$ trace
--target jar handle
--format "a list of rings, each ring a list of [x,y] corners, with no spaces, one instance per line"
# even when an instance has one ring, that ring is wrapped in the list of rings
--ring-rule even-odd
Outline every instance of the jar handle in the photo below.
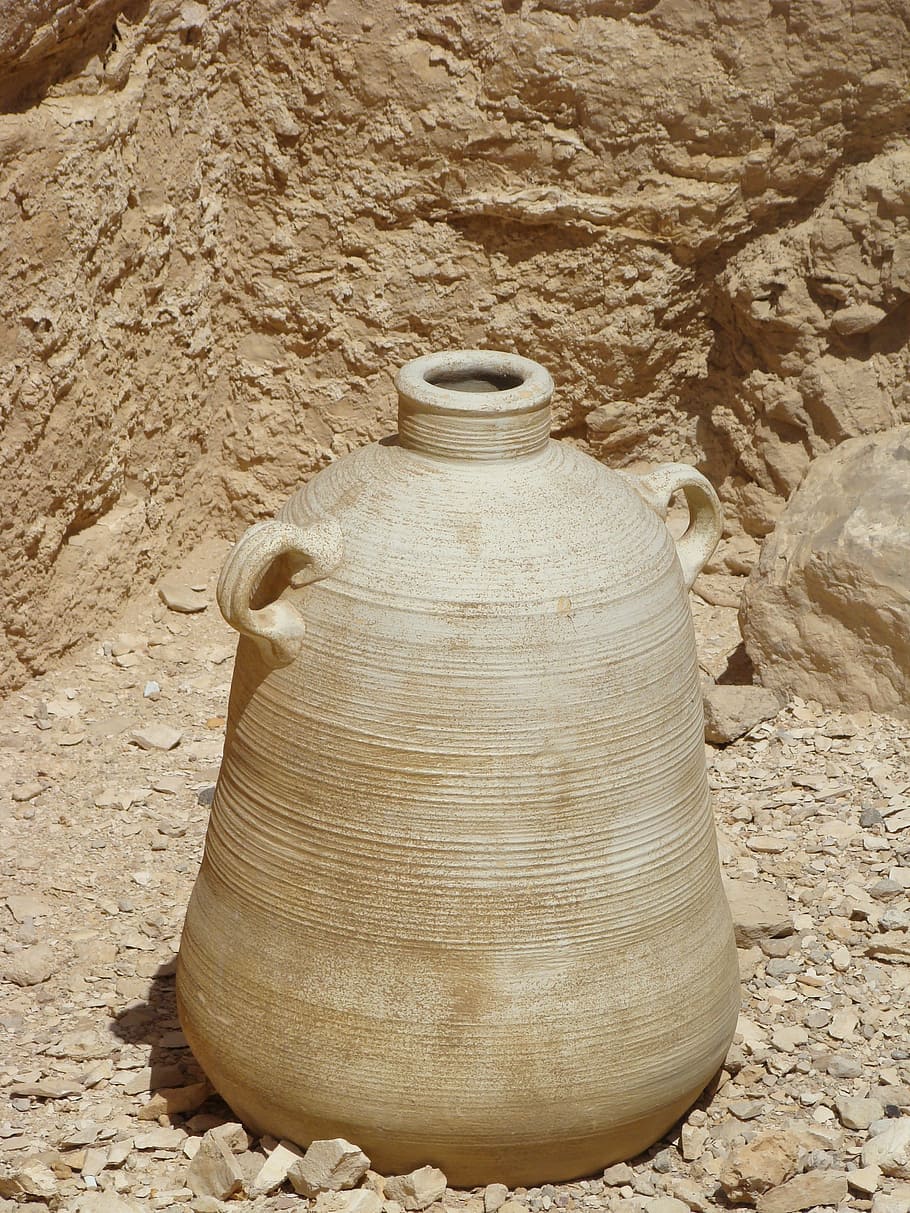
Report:
[[[679,463],[668,463],[637,479],[646,499],[662,519],[666,518],[671,498],[678,490],[684,493],[689,511],[689,522],[686,531],[675,543],[686,587],[690,589],[715,549],[722,533],[723,525],[722,508],[715,489],[705,477],[690,465]]]
[[[330,575],[342,561],[344,545],[340,526],[334,519],[325,518],[305,529],[277,519],[252,525],[230,551],[220,576],[216,593],[219,607],[226,621],[239,632],[255,641],[266,661],[272,666],[283,666],[291,663],[299,653],[305,633],[305,624],[298,610],[289,603],[277,600],[257,608],[252,607],[253,597],[271,565],[281,556],[290,555],[304,558],[306,564],[290,578],[290,584],[296,587],[316,582]]]

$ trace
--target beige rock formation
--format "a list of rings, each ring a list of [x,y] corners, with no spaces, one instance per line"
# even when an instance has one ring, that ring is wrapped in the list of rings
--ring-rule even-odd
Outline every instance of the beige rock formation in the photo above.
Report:
[[[872,710],[906,717],[910,712],[910,529],[907,504],[910,499],[910,424],[880,434],[851,439],[817,460],[765,546],[743,594],[740,621],[746,647],[766,687],[796,693],[831,707]]]
[[[431,4],[410,0],[304,6],[273,0],[255,6],[191,1],[7,0],[0,11],[0,277],[0,518],[1,686],[15,685],[107,618],[128,591],[155,579],[182,548],[208,531],[234,537],[325,462],[392,428],[393,396],[387,368],[434,349],[483,345],[531,355],[559,372],[560,429],[617,463],[678,458],[700,461],[751,535],[766,534],[813,453],[907,415],[905,315],[910,289],[910,236],[904,216],[908,186],[908,33],[900,12],[884,0],[780,3],[604,0]]]

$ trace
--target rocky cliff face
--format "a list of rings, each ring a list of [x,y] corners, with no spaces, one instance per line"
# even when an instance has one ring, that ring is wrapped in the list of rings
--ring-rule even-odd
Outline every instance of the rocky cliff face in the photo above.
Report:
[[[537,0],[230,2],[4,0],[0,7],[0,275],[0,408],[3,421],[0,509],[0,602],[8,638],[0,656],[0,684],[12,685],[93,629],[138,581],[153,578],[177,547],[214,530],[234,534],[327,461],[393,428],[392,372],[409,357],[445,346],[490,345],[536,357],[556,374],[560,431],[616,464],[673,457],[697,462],[718,484],[735,524],[763,536],[814,455],[845,438],[909,419],[907,324],[910,301],[910,183],[908,9],[896,0]]]

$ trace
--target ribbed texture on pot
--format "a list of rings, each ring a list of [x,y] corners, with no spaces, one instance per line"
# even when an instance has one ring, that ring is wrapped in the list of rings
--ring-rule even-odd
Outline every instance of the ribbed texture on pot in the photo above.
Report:
[[[437,414],[419,409],[413,409],[401,404],[398,415],[399,439],[403,447],[429,455],[468,460],[491,460],[520,457],[540,450],[548,442],[551,420],[549,407],[517,415]]]
[[[320,583],[294,590],[276,574],[281,601],[299,610],[306,628],[298,659],[274,669],[251,641],[241,640],[231,695],[227,742],[200,875],[189,907],[178,969],[178,1006],[189,1042],[222,1096],[253,1129],[300,1142],[340,1135],[358,1143],[385,1174],[437,1163],[454,1184],[528,1184],[581,1176],[644,1149],[672,1125],[719,1069],[733,1034],[738,1006],[737,961],[707,795],[700,689],[690,613],[671,538],[629,482],[570,447],[551,442],[536,453],[510,462],[425,458],[401,445],[376,443],[328,467],[288,504],[281,517],[300,527],[335,518],[344,536],[344,561]]]

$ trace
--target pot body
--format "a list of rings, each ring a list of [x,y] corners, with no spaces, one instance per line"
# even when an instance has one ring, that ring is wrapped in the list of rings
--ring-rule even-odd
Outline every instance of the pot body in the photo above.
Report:
[[[363,448],[323,470],[231,558],[238,564],[254,556],[259,566],[222,605],[242,629],[231,694],[226,745],[201,868],[187,914],[178,967],[178,1009],[190,1045],[221,1095],[252,1129],[301,1143],[339,1136],[356,1142],[385,1174],[438,1164],[453,1184],[533,1183],[578,1177],[639,1152],[661,1136],[698,1096],[724,1061],[738,1014],[738,974],[730,915],[722,891],[704,759],[702,704],[684,567],[659,512],[666,477],[636,489],[632,479],[547,436],[532,452],[506,458],[461,458],[387,441]]]

